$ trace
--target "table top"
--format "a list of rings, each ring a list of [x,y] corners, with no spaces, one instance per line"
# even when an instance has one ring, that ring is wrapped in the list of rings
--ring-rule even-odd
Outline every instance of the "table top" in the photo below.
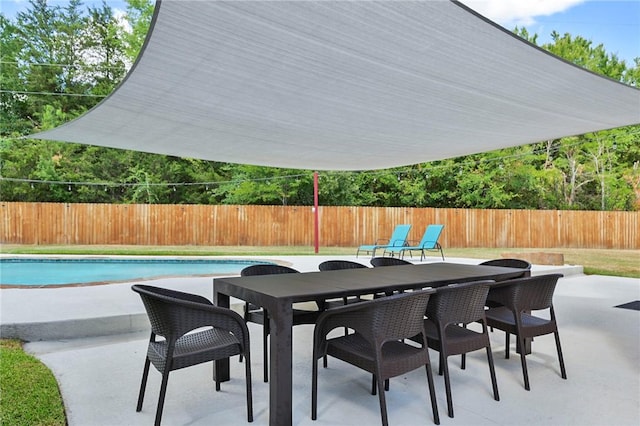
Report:
[[[330,298],[370,294],[388,290],[397,290],[436,287],[449,284],[479,280],[502,280],[521,276],[524,270],[513,268],[438,262],[426,264],[390,266],[374,268],[364,268],[290,274],[215,278],[214,283],[214,291],[252,302],[263,302],[267,299],[283,302],[292,302],[317,301]]]

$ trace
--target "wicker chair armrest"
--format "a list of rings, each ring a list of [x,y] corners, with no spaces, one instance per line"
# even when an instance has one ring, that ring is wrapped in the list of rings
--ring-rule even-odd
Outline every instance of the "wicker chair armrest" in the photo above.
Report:
[[[542,309],[551,304],[551,300],[556,282],[563,274],[548,274],[529,277],[526,277],[503,281],[493,285],[486,300],[488,301],[498,303],[506,307],[515,312],[526,310]]]
[[[429,296],[436,292],[432,289],[399,294],[330,309],[321,314],[317,321],[314,331],[314,344],[321,348],[323,354],[326,346],[326,337],[330,331],[342,327],[347,327],[353,329],[372,345],[376,342],[383,343],[387,341],[408,338],[420,333],[423,325],[422,320],[417,321],[413,330],[406,322],[398,322],[398,312],[405,312],[405,304],[407,309],[415,309],[414,300],[421,298],[420,307],[416,313],[421,316],[426,309]],[[385,309],[385,305],[389,305],[390,309]]]
[[[315,333],[324,337],[331,331],[336,328],[343,327],[351,327],[352,323],[353,313],[356,312],[362,311],[364,304],[365,306],[374,301],[366,300],[361,301],[325,310],[318,318],[315,325]]]
[[[210,300],[202,296],[194,294],[182,292],[177,290],[170,289],[164,288],[155,288],[155,293],[168,297],[185,301],[190,301],[192,302],[213,305]]]
[[[438,288],[435,295],[430,300],[426,311],[427,317],[431,317],[438,318],[440,323],[445,327],[451,324],[468,323],[483,319],[484,315],[484,308],[489,290],[489,285],[494,282],[490,280],[479,281],[456,284]]]
[[[492,302],[506,307],[513,310],[515,307],[515,301],[517,293],[517,287],[518,283],[510,282],[516,280],[510,280],[508,281],[504,281],[498,284],[491,287],[489,293],[487,297],[487,302]]]
[[[326,355],[327,345],[327,336],[332,330],[341,327],[355,328],[350,320],[351,314],[361,311],[361,305],[371,303],[367,300],[325,310],[318,318],[315,323],[313,339],[314,355],[316,359]]]
[[[211,326],[220,329],[228,331],[235,335],[242,345],[243,348],[249,348],[249,333],[247,325],[241,315],[229,309],[216,306],[212,304],[205,304],[188,301],[179,301],[180,309],[184,310],[185,317],[183,319],[182,335],[199,328]]]
[[[203,297],[196,295],[189,297],[187,293],[161,288],[142,285],[133,285],[132,289],[140,294],[147,310],[153,334],[164,337],[165,339],[174,341],[189,332],[199,328],[211,326],[228,331],[235,335],[245,349],[249,347],[249,335],[247,326],[242,317],[232,310],[213,305],[210,301]]]

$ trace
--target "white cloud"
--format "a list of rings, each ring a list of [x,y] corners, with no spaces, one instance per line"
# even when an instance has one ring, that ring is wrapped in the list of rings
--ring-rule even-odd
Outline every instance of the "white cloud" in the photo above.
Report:
[[[579,4],[583,3],[587,0],[461,0],[462,3],[484,16],[502,25],[512,25],[527,26],[535,23],[535,18],[539,16],[547,16],[564,11]]]
[[[132,28],[126,18],[126,11],[121,9],[115,8],[113,10],[113,15],[118,23],[125,31],[125,32],[130,33],[132,32]]]

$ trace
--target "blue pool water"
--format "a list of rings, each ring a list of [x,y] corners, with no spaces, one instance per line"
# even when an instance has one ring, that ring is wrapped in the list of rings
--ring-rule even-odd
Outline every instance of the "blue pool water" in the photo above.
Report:
[[[173,259],[42,259],[26,258],[12,259],[0,259],[0,285],[38,286],[80,284],[142,280],[172,276],[199,276],[229,274],[239,274],[244,267],[261,262],[245,260]]]

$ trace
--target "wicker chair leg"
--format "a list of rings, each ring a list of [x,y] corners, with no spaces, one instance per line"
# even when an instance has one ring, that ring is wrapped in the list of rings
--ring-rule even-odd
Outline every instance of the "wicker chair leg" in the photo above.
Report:
[[[498,401],[500,400],[499,396],[497,383],[494,364],[491,348],[488,345],[486,348],[488,364],[489,364],[490,373],[492,384],[494,396],[494,400]]]
[[[527,367],[526,362],[526,358],[525,351],[521,350],[520,353],[521,362],[523,375],[524,385],[525,388],[528,392],[530,389],[530,387]],[[525,339],[520,336],[516,336],[518,337],[518,341],[523,349],[524,346],[525,340]]]
[[[464,354],[461,354],[461,369],[464,370],[466,369],[466,353],[462,353]],[[461,324],[462,327],[467,328],[467,324]]]
[[[382,420],[382,426],[388,426],[388,420],[386,404],[386,400],[383,381],[378,379],[377,382],[379,400]]]
[[[247,302],[246,301],[243,310],[243,318],[246,324],[248,321],[249,307],[249,303]],[[243,362],[243,354],[240,354],[239,357],[239,362]]]
[[[510,334],[507,332],[505,332],[505,359],[509,359],[509,354],[510,338]]]
[[[377,391],[377,381],[376,376],[374,373],[372,376],[372,388],[371,393],[372,395],[376,395]],[[385,391],[389,391],[390,383],[389,379],[386,379],[384,382],[384,389]]]
[[[348,299],[347,297],[343,297],[343,304],[346,305],[348,304]],[[344,334],[345,336],[348,335],[348,327],[344,327]],[[325,366],[326,368],[326,365]]]
[[[253,422],[253,411],[252,396],[251,373],[250,361],[247,357],[245,364],[245,377],[246,387],[247,409],[247,422]]]
[[[447,402],[448,417],[453,418],[454,416],[453,403],[452,401],[451,386],[447,358],[445,354],[443,363],[444,375],[445,386]]]
[[[215,389],[218,393],[221,389],[221,383],[220,381],[215,379],[215,366],[214,369],[214,375]],[[213,363],[215,364],[215,360]]]
[[[166,392],[168,380],[169,375],[170,371],[169,365],[165,365],[165,370],[162,375],[162,379],[158,403],[156,411],[155,423],[153,424],[156,426],[160,426]]]
[[[143,403],[147,380],[149,371],[150,363],[150,361],[148,357],[145,360],[142,379],[139,394],[136,411],[139,412],[141,411]]]
[[[434,422],[438,426],[440,422],[435,393],[435,388],[434,384],[433,375],[429,364],[424,365],[426,369],[430,398]]]
[[[559,335],[558,331],[555,331],[554,333],[556,344],[556,345],[561,372],[561,376],[563,379],[567,379],[566,371],[563,357],[562,352]]]
[[[317,385],[318,378],[318,374],[317,359],[316,354],[314,349],[313,359],[314,359],[312,367],[312,386],[311,409],[311,419],[316,421],[317,417],[317,391],[318,383]]]
[[[263,325],[263,380],[265,383],[268,382],[268,353],[269,349],[268,340],[268,334],[269,332],[267,327]],[[266,317],[264,321],[267,321]]]

